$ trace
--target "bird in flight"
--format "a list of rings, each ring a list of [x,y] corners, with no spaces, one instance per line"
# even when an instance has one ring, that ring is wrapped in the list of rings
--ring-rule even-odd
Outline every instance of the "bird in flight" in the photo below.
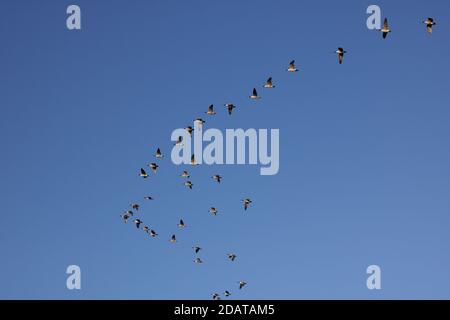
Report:
[[[196,166],[197,164],[195,157],[195,154],[192,154],[190,163],[192,166]]]
[[[163,156],[161,152],[160,148],[158,148],[155,155],[156,158],[163,158]]]
[[[148,233],[149,231],[149,227],[148,226],[144,226],[143,231]]]
[[[192,133],[194,130],[192,126],[189,126],[184,129],[189,133],[189,135],[193,136],[192,135]]]
[[[184,178],[189,178],[190,176],[188,172],[189,171],[183,171],[181,175],[180,176]]]
[[[289,72],[297,72],[298,70],[295,66],[295,60],[292,60],[289,65],[289,66],[287,70]]]
[[[215,300],[220,300],[220,295],[216,293],[215,292],[212,296],[212,299]]]
[[[196,258],[194,261],[194,263],[200,264],[204,262],[199,258]]]
[[[198,118],[194,120],[195,125],[196,124],[200,127],[202,127],[203,124],[207,122],[200,118]]]
[[[136,203],[132,204],[131,205],[132,209],[138,211],[140,207],[140,205]]]
[[[144,199],[147,200],[154,200],[154,198],[150,196],[145,196]]]
[[[275,87],[272,82],[272,77],[269,77],[266,82],[263,86],[265,88],[273,88]]]
[[[138,229],[139,229],[140,226],[142,222],[140,219],[136,219],[133,221]]]
[[[179,223],[176,225],[180,228],[185,228],[186,225],[185,224],[183,220],[184,219],[180,219]]]
[[[183,184],[190,189],[192,189],[193,185],[194,184],[190,181],[187,181]]]
[[[253,100],[257,100],[262,99],[260,98],[262,97],[258,96],[256,88],[253,88],[252,95],[249,96],[249,98]]]
[[[169,241],[172,243],[176,243],[177,242],[176,237],[175,235],[172,235],[171,239]]]
[[[208,115],[216,115],[216,112],[214,111],[214,107],[212,103],[208,108],[208,109],[205,113]]]
[[[157,173],[157,169],[159,166],[155,163],[151,163],[148,165],[155,175]]]
[[[218,211],[215,207],[211,207],[209,210],[209,211],[212,215],[216,216]]]
[[[122,220],[123,218],[124,223],[127,223],[129,218],[130,218],[130,215],[127,213],[125,213],[121,215]]]
[[[150,230],[150,233],[149,233],[151,237],[156,237],[158,235],[154,230]]]
[[[236,254],[232,253],[231,253],[227,255],[229,259],[229,260],[233,262],[236,258],[237,257]]]
[[[231,296],[231,293],[230,292],[226,290],[224,293],[225,296],[227,297]]]
[[[340,47],[335,51],[336,55],[337,53],[338,59],[339,64],[342,64],[344,55],[347,52],[341,47]]]
[[[220,183],[222,178],[220,175],[215,175],[211,177],[213,178],[212,179],[217,182]]]
[[[194,246],[193,248],[196,254],[202,249],[202,248],[198,246]]]
[[[231,115],[234,108],[236,108],[236,106],[235,105],[231,103],[227,103],[226,105],[225,103],[225,106],[227,109],[229,115]]]
[[[382,29],[379,30],[383,33],[382,34],[383,39],[385,39],[387,35],[387,34],[391,32],[391,30],[389,29],[387,17],[386,19],[385,17]]]
[[[140,170],[140,172],[139,176],[143,178],[148,178],[148,174],[146,172],[142,167]]]
[[[247,210],[248,206],[252,203],[252,200],[251,200],[247,198],[248,199],[241,200],[243,201],[244,209],[245,210]]]
[[[239,281],[239,289],[241,289],[248,284],[244,281]]]
[[[180,135],[174,145],[177,146],[182,146],[183,137],[181,136]]]
[[[425,21],[421,21],[426,25],[426,31],[430,34],[432,34],[432,27],[437,24],[435,23],[433,18],[428,17]]]

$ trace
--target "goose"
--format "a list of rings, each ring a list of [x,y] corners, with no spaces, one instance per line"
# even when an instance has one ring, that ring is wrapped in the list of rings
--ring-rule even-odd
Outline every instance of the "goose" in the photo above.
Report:
[[[182,146],[183,137],[181,136],[180,135],[174,145],[177,146]]]
[[[244,209],[245,210],[247,210],[248,206],[252,203],[252,200],[251,200],[247,198],[248,199],[241,200],[243,201]]]
[[[230,292],[226,290],[224,293],[225,296],[227,297],[231,296],[231,293]]]
[[[148,226],[144,226],[143,231],[147,233],[149,232],[149,227]]]
[[[188,135],[192,136],[192,133],[194,130],[192,126],[189,126],[184,129],[190,134]]]
[[[239,281],[239,289],[241,289],[248,284],[244,281]]]
[[[202,249],[202,248],[198,246],[195,246],[191,248],[195,249],[194,250],[196,254]]]
[[[211,207],[209,210],[210,213],[215,216],[217,215],[218,211],[215,207]]]
[[[150,196],[145,196],[144,199],[147,200],[154,200],[154,198]]]
[[[130,215],[128,216],[133,216],[134,214],[135,213],[131,210],[127,210],[126,214]]]
[[[157,173],[157,169],[159,166],[155,163],[152,163],[148,164],[148,165],[155,175]]]
[[[335,51],[336,55],[337,53],[338,59],[339,64],[342,64],[344,55],[347,52],[341,47],[340,47]]]
[[[215,292],[212,296],[212,299],[215,300],[220,300],[220,295],[216,293]]]
[[[199,125],[197,126],[202,127],[203,124],[207,122],[203,120],[204,119],[198,118],[194,120],[194,124]]]
[[[151,237],[156,237],[158,235],[154,230],[150,230],[150,233],[149,233]]]
[[[136,203],[129,205],[133,208],[131,209],[138,211],[140,207],[140,205]]]
[[[123,219],[124,223],[127,223],[129,218],[130,218],[130,215],[129,215],[126,213],[119,216]]]
[[[220,175],[215,175],[211,177],[213,178],[212,179],[217,182],[220,183],[222,178]]]
[[[186,225],[185,224],[183,220],[181,218],[179,222],[177,225],[179,228],[185,228]]]
[[[139,229],[140,226],[142,222],[140,219],[136,219],[133,221],[138,229]]]
[[[260,98],[262,97],[258,96],[256,88],[253,88],[252,95],[249,96],[249,98],[253,100],[257,100],[262,99]]]
[[[196,258],[195,260],[194,258],[194,263],[199,264],[203,263],[203,262],[200,258]]]
[[[190,181],[187,181],[183,184],[190,189],[192,189],[193,185],[194,184]]]
[[[383,33],[382,34],[383,39],[385,39],[387,35],[387,34],[391,32],[391,30],[389,29],[387,17],[386,19],[385,17],[382,29],[379,30]]]
[[[216,115],[216,112],[214,111],[214,107],[212,103],[208,108],[208,109],[205,113],[208,115]]]
[[[229,115],[231,115],[234,108],[236,108],[236,106],[235,105],[231,103],[227,103],[226,105],[225,103],[225,106],[227,109]]]
[[[172,235],[170,240],[168,240],[172,243],[176,243],[177,242],[176,237],[175,235]]]
[[[287,70],[289,72],[297,72],[298,70],[295,66],[295,60],[292,60],[289,65],[289,66]]]
[[[158,148],[155,155],[156,158],[163,158],[163,156],[161,152],[160,148]]]
[[[266,82],[263,86],[265,88],[273,88],[275,87],[272,82],[272,77],[269,77]]]
[[[146,172],[142,167],[140,170],[140,172],[139,176],[143,178],[148,178],[148,174]]]
[[[230,261],[235,262],[233,261],[237,258],[236,254],[232,253],[231,253],[227,255]]]
[[[193,167],[194,166],[198,165],[195,158],[195,154],[192,154],[190,163]]]
[[[184,178],[189,178],[190,176],[188,171],[183,171],[181,175],[180,176]]]
[[[437,24],[435,23],[433,18],[428,17],[425,21],[422,21],[422,23],[426,24],[426,31],[430,34],[432,34],[432,27]]]

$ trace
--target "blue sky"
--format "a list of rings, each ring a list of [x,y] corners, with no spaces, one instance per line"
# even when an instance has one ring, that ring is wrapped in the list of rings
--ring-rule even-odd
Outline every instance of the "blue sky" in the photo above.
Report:
[[[2,209],[0,228],[0,299],[209,299],[212,293],[230,290],[235,299],[339,299],[450,298],[449,216],[450,212],[449,83],[449,1],[227,1],[45,1],[3,1],[0,5],[0,109],[0,190]],[[157,146],[167,155],[171,148],[170,135],[173,129],[190,125],[213,102],[219,111],[205,126],[219,128],[280,128],[280,172],[274,176],[259,176],[259,166],[203,166],[190,169],[195,189],[186,190],[179,175],[184,167],[175,167],[167,156],[160,163],[160,172],[146,181],[137,176],[139,168],[152,161]],[[121,221],[119,215],[134,201],[142,204],[141,219],[161,234],[154,240]],[[383,41],[379,32],[366,29],[366,7],[378,3],[393,32]],[[82,31],[68,31],[65,24],[67,5],[77,3],[82,9]],[[82,291],[67,291],[65,268],[74,263],[82,269]],[[365,269],[373,263],[382,268],[382,290],[367,290]],[[259,90],[263,98],[255,104],[247,99],[253,87],[259,87],[271,75],[277,87],[271,91]],[[438,22],[431,37],[420,22],[429,15]],[[191,245],[201,244],[203,265],[194,265]],[[340,45],[348,51],[341,66],[332,52]],[[290,75],[284,70],[291,59],[296,59],[300,72]],[[233,101],[239,107],[230,118],[221,105]],[[245,214],[240,200],[247,196],[255,201]],[[214,184],[209,177],[218,172],[224,177],[221,185]],[[180,232],[175,225],[183,217],[188,227]],[[172,246],[167,240],[175,231],[180,242]],[[239,258],[232,264],[225,255],[233,250]],[[212,205],[221,211],[216,218],[207,213]],[[236,290],[240,279],[249,282],[245,290]],[[149,193],[157,199],[150,203],[141,199]]]

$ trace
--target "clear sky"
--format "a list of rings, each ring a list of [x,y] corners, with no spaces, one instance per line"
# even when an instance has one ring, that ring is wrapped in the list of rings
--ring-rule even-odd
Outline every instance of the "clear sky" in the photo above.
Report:
[[[450,298],[450,145],[450,58],[450,5],[448,1],[169,1],[81,0],[11,1],[0,2],[0,192],[2,211],[0,218],[0,298],[59,299],[210,299],[212,293],[230,290],[234,299],[385,298]],[[259,166],[190,166],[194,190],[185,188],[179,175],[184,168],[170,162],[171,130],[192,124],[213,102],[219,113],[206,123],[206,128],[280,128],[280,172],[274,176],[259,176]],[[118,217],[133,201],[142,204],[140,218],[161,235],[154,240]],[[383,17],[388,17],[392,31],[384,41],[379,32],[366,29],[366,7],[371,4],[380,4]],[[166,154],[157,173],[146,180],[137,177],[139,168],[155,160],[153,154],[158,146]],[[66,7],[75,2],[82,9],[82,31],[66,30]],[[73,263],[82,269],[82,290],[69,291],[66,287],[66,268]],[[382,291],[366,289],[366,268],[374,263],[382,269]],[[430,15],[438,22],[431,37],[421,21]],[[194,264],[193,244],[201,244],[203,265]],[[339,45],[349,52],[339,66],[334,51]],[[301,71],[290,75],[285,70],[290,60],[295,59]],[[255,104],[247,98],[256,85],[263,98]],[[239,106],[230,118],[222,105],[229,101]],[[276,88],[268,92],[260,87],[272,75]],[[251,197],[253,204],[245,214],[240,199]],[[224,177],[221,185],[215,184],[209,177],[218,172]],[[188,226],[182,232],[175,226],[182,217]],[[211,205],[220,209],[217,218],[207,213]],[[239,255],[234,264],[226,259],[230,251]],[[245,290],[237,290],[239,279],[249,282]],[[180,241],[173,246],[168,240],[174,232]],[[146,194],[156,197],[152,203],[142,200]]]

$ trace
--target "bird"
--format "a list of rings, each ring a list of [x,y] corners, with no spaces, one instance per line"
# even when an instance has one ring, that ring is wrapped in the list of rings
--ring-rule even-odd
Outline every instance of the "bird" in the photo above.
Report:
[[[180,135],[174,145],[177,146],[182,146],[183,137],[181,136]]]
[[[214,115],[217,113],[214,111],[214,107],[212,103],[208,108],[208,109],[205,113],[208,115]]]
[[[184,129],[189,133],[189,135],[193,136],[192,135],[192,133],[194,130],[192,126],[189,126]]]
[[[148,164],[148,165],[155,175],[157,173],[157,169],[159,166],[155,163],[152,163]]]
[[[297,72],[298,70],[295,66],[295,60],[292,60],[289,65],[289,66],[287,70],[289,72]]]
[[[231,296],[231,293],[230,292],[226,290],[224,293],[225,296],[227,297]]]
[[[145,196],[144,199],[147,200],[154,200],[154,198],[150,196]]]
[[[191,248],[195,249],[194,250],[196,254],[202,249],[202,248],[198,246],[195,246]]]
[[[187,181],[183,184],[190,189],[192,189],[193,185],[194,184],[190,181]]]
[[[143,231],[148,233],[149,231],[149,227],[148,226],[144,226]]]
[[[176,243],[177,242],[176,237],[175,235],[172,235],[170,240],[168,240],[172,243]]]
[[[244,281],[239,281],[239,289],[241,289],[246,285],[248,284]]]
[[[391,32],[390,28],[389,30],[388,21],[386,17],[384,20],[383,27],[379,30],[383,33],[382,34],[383,39],[385,39],[387,35],[387,34]]]
[[[150,233],[149,233],[151,237],[156,237],[158,235],[154,230],[150,230]]]
[[[181,218],[177,226],[180,228],[184,228],[185,226],[185,224],[183,220]]]
[[[197,163],[195,158],[195,154],[192,154],[190,164],[193,166],[195,166],[199,164]]]
[[[248,199],[241,200],[243,201],[244,209],[245,210],[247,210],[248,206],[252,203],[252,200],[251,200],[247,198]]]
[[[196,124],[200,127],[202,127],[203,124],[207,122],[200,118],[198,118],[194,120],[195,125]]]
[[[275,87],[272,82],[272,77],[269,77],[266,82],[263,86],[265,88],[273,88]]]
[[[231,115],[234,108],[236,108],[236,106],[235,105],[231,103],[228,103],[224,105],[227,109],[229,115]]]
[[[215,175],[211,177],[213,178],[212,179],[217,182],[220,183],[222,178],[220,175]]]
[[[262,97],[258,96],[256,88],[253,88],[252,95],[249,96],[249,98],[253,100],[257,100],[261,98]]]
[[[140,172],[139,176],[143,178],[148,178],[148,174],[146,172],[142,167],[140,170]]]
[[[155,155],[156,158],[163,158],[163,156],[161,152],[160,148],[158,148]]]
[[[197,259],[194,259],[194,263],[200,264],[204,262],[199,258],[195,258]]]
[[[181,175],[180,176],[184,178],[189,178],[190,176],[188,171],[183,171]]]
[[[126,212],[125,214],[122,214],[121,217],[123,219],[124,223],[127,223],[130,216],[130,214],[129,216]]]
[[[216,293],[215,292],[212,296],[212,299],[215,300],[220,300],[220,295]]]
[[[340,47],[335,51],[336,55],[337,53],[338,59],[339,64],[342,64],[344,55],[347,52],[341,47]]]
[[[133,216],[134,214],[135,213],[131,210],[127,210],[126,214],[130,215],[128,216]]]
[[[138,211],[140,207],[140,205],[136,203],[129,205],[133,208],[131,209]]]
[[[236,258],[237,257],[236,254],[232,253],[231,253],[227,255],[230,261],[234,261]]]
[[[140,226],[142,222],[140,219],[136,219],[133,221],[138,229],[139,229]]]
[[[432,27],[437,24],[435,23],[433,18],[428,17],[425,21],[422,21],[422,23],[426,24],[426,31],[430,34],[432,34]]]
[[[214,207],[211,207],[209,210],[209,212],[213,215],[217,215],[218,210]]]

